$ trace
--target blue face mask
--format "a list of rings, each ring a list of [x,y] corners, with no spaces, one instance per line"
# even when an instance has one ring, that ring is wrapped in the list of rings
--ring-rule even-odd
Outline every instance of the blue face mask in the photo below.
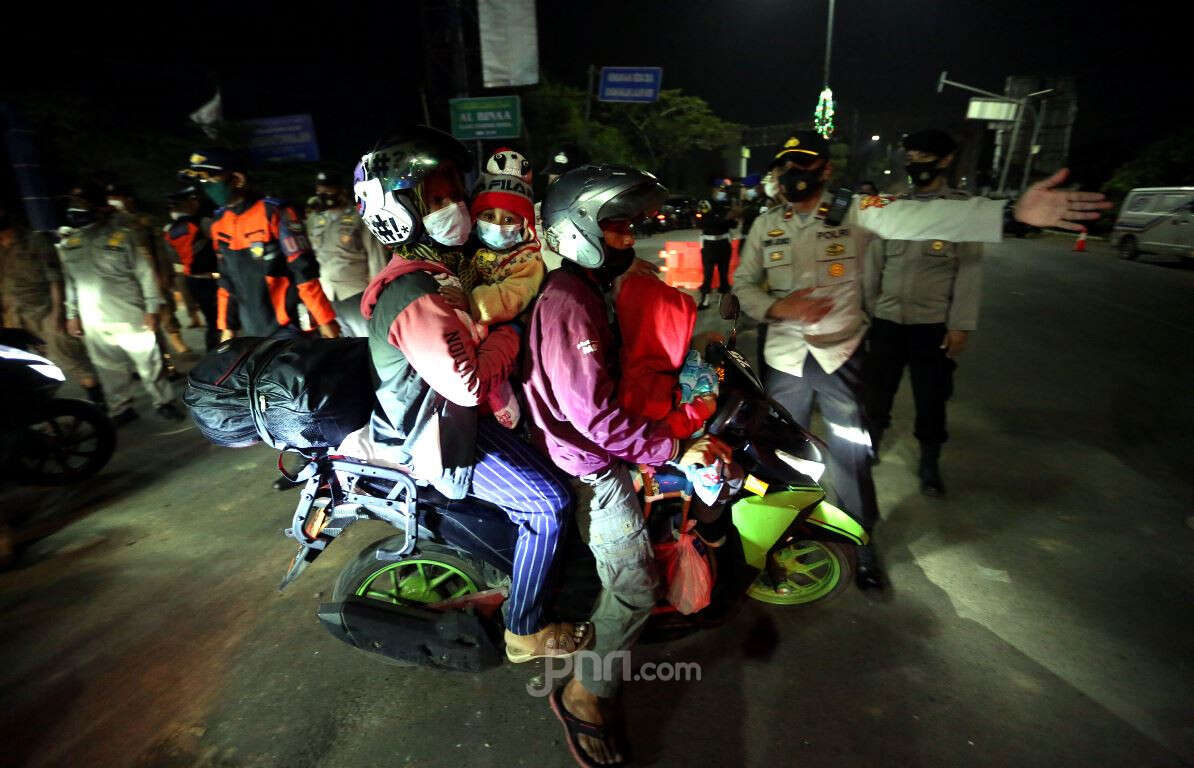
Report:
[[[522,226],[517,224],[507,225],[500,225],[482,220],[478,220],[476,224],[478,236],[485,245],[495,250],[506,250],[523,241]]]

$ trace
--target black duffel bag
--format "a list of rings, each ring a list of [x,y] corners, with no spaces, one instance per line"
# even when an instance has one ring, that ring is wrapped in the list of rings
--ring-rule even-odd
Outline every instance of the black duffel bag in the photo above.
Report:
[[[360,338],[323,339],[304,337],[272,340],[245,338],[224,343],[203,359],[189,375],[184,399],[202,433],[218,445],[240,447],[262,440],[280,450],[336,447],[346,435],[366,425],[374,405],[374,387],[367,340]]]

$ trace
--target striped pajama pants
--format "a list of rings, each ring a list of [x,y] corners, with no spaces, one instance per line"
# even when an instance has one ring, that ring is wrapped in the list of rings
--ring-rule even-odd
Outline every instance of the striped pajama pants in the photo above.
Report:
[[[507,627],[511,632],[521,635],[531,634],[543,628],[543,602],[571,502],[568,485],[560,477],[552,464],[536,450],[513,433],[497,424],[492,417],[481,417],[478,425],[476,458],[469,495],[499,506],[518,527],[510,590],[504,609]]]

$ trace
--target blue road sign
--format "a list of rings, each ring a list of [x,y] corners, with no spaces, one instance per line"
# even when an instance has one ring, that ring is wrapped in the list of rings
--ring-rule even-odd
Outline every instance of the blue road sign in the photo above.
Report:
[[[602,67],[601,71],[597,97],[600,102],[627,102],[650,103],[658,100],[662,79],[662,67]]]
[[[292,115],[257,119],[244,121],[250,132],[249,139],[249,151],[255,160],[265,161],[318,162],[320,157],[311,115],[307,114]]]

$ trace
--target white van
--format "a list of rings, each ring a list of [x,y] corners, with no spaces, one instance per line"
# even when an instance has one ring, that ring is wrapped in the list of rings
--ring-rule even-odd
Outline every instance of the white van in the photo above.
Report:
[[[1117,247],[1121,258],[1134,259],[1141,253],[1171,254],[1194,259],[1194,187],[1137,188],[1130,191],[1125,199],[1113,229],[1112,244]]]

